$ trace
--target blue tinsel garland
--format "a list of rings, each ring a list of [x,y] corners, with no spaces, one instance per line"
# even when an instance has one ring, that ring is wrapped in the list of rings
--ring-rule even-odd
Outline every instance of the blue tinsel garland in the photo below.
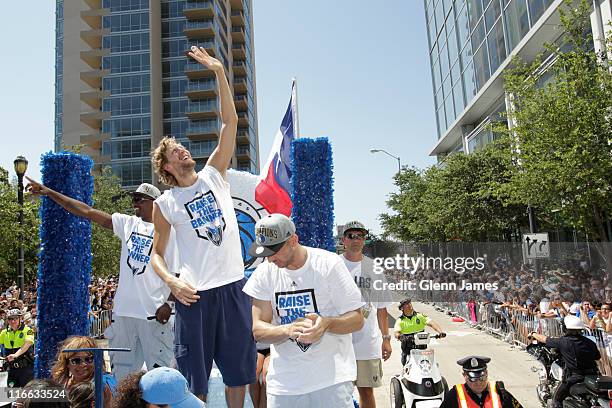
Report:
[[[292,141],[291,156],[292,178],[291,177],[293,207],[292,216],[301,243],[307,246],[324,249],[335,252],[335,244],[333,236],[334,225],[333,210],[333,169],[331,145],[326,137],[314,139],[301,138]]]
[[[72,215],[48,198],[43,197],[40,209],[40,240],[41,244],[39,258],[37,307],[39,316],[36,349],[35,371],[37,378],[49,377],[51,367],[56,357],[59,343],[71,335],[87,335],[89,330],[87,317],[89,296],[88,289],[91,273],[91,225],[88,220]],[[42,183],[51,188],[68,196],[92,205],[93,179],[90,173],[93,163],[90,158],[66,152],[44,154],[41,159]]]

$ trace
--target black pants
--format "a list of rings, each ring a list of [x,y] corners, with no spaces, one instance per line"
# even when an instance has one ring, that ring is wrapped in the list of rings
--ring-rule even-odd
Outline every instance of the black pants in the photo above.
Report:
[[[414,340],[412,339],[407,341],[402,341],[401,346],[402,351],[401,360],[402,366],[404,366],[410,354],[410,351],[415,348]]]
[[[28,367],[18,368],[10,368],[8,371],[8,376],[7,383],[10,388],[12,382],[12,387],[23,387],[30,381],[34,378],[33,369],[33,365]]]
[[[558,386],[553,396],[553,408],[562,408],[562,404],[563,400],[567,398],[570,394],[569,393],[571,387],[576,384],[580,383],[584,381],[585,375],[577,373],[569,373],[566,375],[564,375],[564,378]]]

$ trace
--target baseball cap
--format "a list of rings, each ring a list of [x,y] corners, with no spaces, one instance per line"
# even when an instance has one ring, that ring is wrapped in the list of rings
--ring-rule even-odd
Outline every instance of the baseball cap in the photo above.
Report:
[[[367,235],[368,231],[367,229],[366,229],[364,224],[358,221],[351,221],[347,223],[346,223],[344,227],[344,233],[346,234],[348,231],[353,230],[359,230],[364,231]]]
[[[181,373],[175,369],[166,367],[159,367],[147,372],[141,377],[139,385],[142,392],[142,399],[149,403],[159,405],[168,405],[172,408],[196,408],[205,407],[205,403],[190,392],[187,381]]]
[[[145,195],[153,199],[154,200],[161,196],[161,193],[159,189],[151,184],[147,183],[142,183],[133,194],[140,194]]]
[[[293,221],[285,215],[276,213],[267,216],[256,222],[255,229],[255,240],[249,249],[249,255],[253,257],[267,257],[272,255],[279,251],[287,240],[294,234],[296,230]]]

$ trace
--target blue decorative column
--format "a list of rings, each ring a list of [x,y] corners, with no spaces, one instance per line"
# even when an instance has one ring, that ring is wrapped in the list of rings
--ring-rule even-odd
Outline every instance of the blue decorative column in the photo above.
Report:
[[[302,244],[335,252],[335,242],[333,236],[334,227],[333,182],[332,148],[327,138],[309,139],[305,137],[293,140],[291,154],[292,176],[291,180],[293,205],[292,218],[296,226],[297,234]]]
[[[89,296],[88,289],[91,273],[91,224],[89,220],[72,215],[47,197],[42,197],[40,216],[41,221],[40,234],[41,247],[39,257],[37,309],[38,313],[38,333],[36,347],[35,374],[37,378],[49,377],[51,368],[56,357],[58,344],[71,335],[89,335],[89,328],[87,315]],[[93,179],[90,173],[94,162],[90,158],[71,153],[63,152],[43,154],[41,163],[43,184],[65,195],[92,205]]]

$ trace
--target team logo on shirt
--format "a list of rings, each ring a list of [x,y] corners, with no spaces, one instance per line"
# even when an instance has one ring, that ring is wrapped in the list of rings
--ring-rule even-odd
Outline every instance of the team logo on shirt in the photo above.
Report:
[[[202,239],[208,240],[216,246],[220,246],[222,242],[223,234],[226,225],[222,211],[212,191],[208,191],[195,197],[194,199],[184,204],[187,211],[191,219],[191,226],[196,231],[196,235]]]
[[[275,295],[277,313],[280,319],[280,324],[289,324],[295,321],[296,319],[305,317],[307,313],[318,313],[318,311],[314,289],[306,289],[301,290],[282,292],[276,292]],[[311,344],[305,344],[291,339],[303,352],[307,351]]]
[[[262,207],[258,208],[243,198],[236,197],[232,197],[239,230],[244,267],[247,272],[252,272],[259,264],[263,262],[264,258],[258,258],[249,256],[248,251],[251,245],[255,240],[255,225],[258,220],[262,218],[262,213],[266,211]]]
[[[128,267],[132,270],[133,276],[143,274],[150,260],[152,249],[153,237],[136,232],[132,232],[126,243],[128,253],[127,262]]]

